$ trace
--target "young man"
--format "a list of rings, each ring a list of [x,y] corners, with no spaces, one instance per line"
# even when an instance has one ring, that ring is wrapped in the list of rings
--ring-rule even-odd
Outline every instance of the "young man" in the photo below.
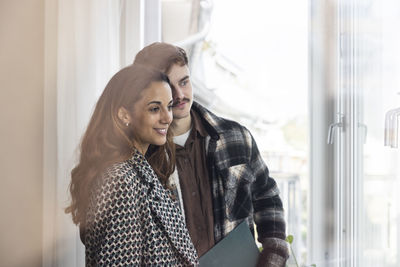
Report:
[[[288,255],[287,245],[285,241],[285,225],[282,204],[276,183],[269,175],[268,169],[260,155],[256,144],[250,132],[244,127],[237,123],[217,116],[193,100],[193,93],[187,56],[183,49],[167,43],[154,43],[142,49],[136,56],[133,64],[142,64],[165,72],[168,76],[172,85],[173,105],[173,121],[170,127],[173,133],[176,146],[176,171],[170,178],[170,185],[175,188],[176,196],[179,200],[191,238],[199,256],[203,254],[223,238],[241,222],[245,219],[254,234],[253,222],[257,227],[258,241],[262,243],[264,248],[260,258],[258,266],[284,266]]]

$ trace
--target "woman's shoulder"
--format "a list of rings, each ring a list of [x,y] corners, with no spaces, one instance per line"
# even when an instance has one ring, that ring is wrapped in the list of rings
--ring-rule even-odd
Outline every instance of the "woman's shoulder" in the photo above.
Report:
[[[101,225],[111,223],[109,220],[119,218],[120,214],[126,212],[133,212],[137,202],[142,200],[140,193],[142,190],[138,189],[141,183],[137,181],[135,169],[126,162],[120,162],[111,165],[101,174],[91,187],[89,201],[86,214],[86,220],[89,231],[98,230]]]
[[[105,187],[109,189],[123,189],[127,186],[133,186],[138,183],[137,174],[135,169],[129,161],[124,161],[122,162],[115,163],[108,167],[102,174],[99,180],[99,184],[98,186],[103,188]]]
[[[115,177],[127,177],[136,175],[135,170],[129,160],[125,160],[125,161],[115,163],[105,169],[104,176]]]

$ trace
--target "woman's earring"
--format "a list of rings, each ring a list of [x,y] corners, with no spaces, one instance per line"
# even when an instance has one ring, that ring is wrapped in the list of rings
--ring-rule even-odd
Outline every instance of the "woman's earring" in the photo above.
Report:
[[[124,124],[128,127],[129,126],[129,122],[127,122]]]

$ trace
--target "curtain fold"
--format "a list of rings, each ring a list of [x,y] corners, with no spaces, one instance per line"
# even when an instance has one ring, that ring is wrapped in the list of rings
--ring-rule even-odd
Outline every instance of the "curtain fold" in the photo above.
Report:
[[[120,59],[120,43],[121,1],[105,0],[58,0],[57,73],[57,167],[56,197],[57,205],[55,223],[55,247],[53,252],[55,266],[84,266],[84,248],[79,239],[78,228],[72,222],[70,214],[65,214],[64,209],[70,201],[68,190],[71,169],[77,162],[79,154],[79,144],[95,105],[108,80],[121,68]]]

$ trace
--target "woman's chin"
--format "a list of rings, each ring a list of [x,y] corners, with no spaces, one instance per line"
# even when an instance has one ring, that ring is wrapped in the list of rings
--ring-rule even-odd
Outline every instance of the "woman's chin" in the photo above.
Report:
[[[165,144],[166,142],[166,138],[164,137],[165,138],[161,138],[157,140],[154,140],[153,146],[154,145],[161,146]]]

